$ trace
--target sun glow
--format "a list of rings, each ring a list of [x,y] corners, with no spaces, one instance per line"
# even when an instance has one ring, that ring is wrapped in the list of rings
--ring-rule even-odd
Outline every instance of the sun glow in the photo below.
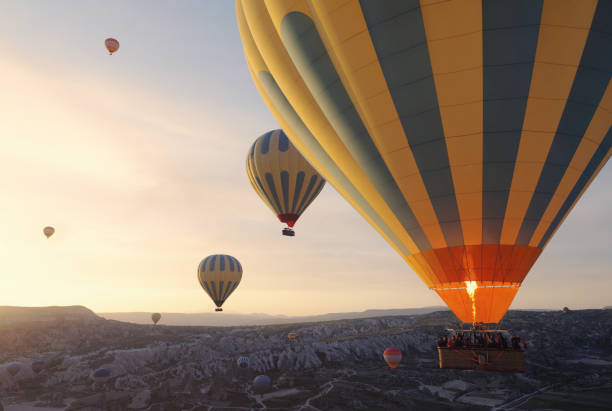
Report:
[[[465,281],[466,286],[466,290],[472,302],[472,306],[473,322],[475,322],[476,316],[475,294],[476,290],[478,286],[476,281]]]

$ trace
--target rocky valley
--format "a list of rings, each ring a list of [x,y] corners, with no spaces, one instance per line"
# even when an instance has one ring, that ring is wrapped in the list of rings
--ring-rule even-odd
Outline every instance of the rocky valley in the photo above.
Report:
[[[6,411],[41,410],[202,410],[225,409],[298,409],[302,410],[383,409],[608,409],[612,403],[612,310],[546,311],[510,311],[500,325],[529,341],[525,374],[439,369],[435,341],[446,329],[457,325],[452,312],[444,311],[419,315],[364,318],[311,323],[226,327],[143,325],[103,319],[84,307],[54,307],[32,312],[2,307],[0,311],[0,399]],[[397,347],[404,353],[399,367],[392,371],[383,360],[382,351],[389,346]],[[258,374],[269,375],[273,386],[266,394],[258,395],[253,391],[252,380]],[[91,378],[92,372],[101,367],[111,370],[111,379],[102,387],[96,387]],[[37,375],[29,365],[36,360],[45,360],[45,368]],[[241,355],[249,358],[249,369],[239,369],[236,361]],[[8,363],[24,364],[14,376],[8,372]],[[296,332],[296,340],[288,341],[287,332]]]

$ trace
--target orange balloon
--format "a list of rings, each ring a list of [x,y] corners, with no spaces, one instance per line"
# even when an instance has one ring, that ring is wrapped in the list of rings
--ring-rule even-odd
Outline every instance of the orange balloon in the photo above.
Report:
[[[107,49],[111,55],[118,50],[120,45],[118,41],[119,40],[117,40],[113,38],[107,38],[105,41],[105,45]]]

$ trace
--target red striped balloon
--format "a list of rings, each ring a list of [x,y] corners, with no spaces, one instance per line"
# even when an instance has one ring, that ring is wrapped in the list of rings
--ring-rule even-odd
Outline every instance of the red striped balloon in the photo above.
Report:
[[[118,40],[117,40],[113,38],[107,38],[105,41],[105,45],[107,49],[111,55],[118,50],[120,45],[119,44]]]
[[[390,347],[384,350],[383,356],[388,365],[393,369],[396,369],[399,364],[401,361],[402,355],[401,350],[398,349],[393,347]]]

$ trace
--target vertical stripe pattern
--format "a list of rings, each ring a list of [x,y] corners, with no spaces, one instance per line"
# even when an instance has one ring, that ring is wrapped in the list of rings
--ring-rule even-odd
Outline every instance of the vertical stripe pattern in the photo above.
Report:
[[[209,256],[202,260],[198,267],[197,272],[198,279],[200,284],[204,290],[211,298],[217,307],[221,307],[225,301],[237,287],[241,280],[242,276],[242,268],[239,262],[236,258],[229,255],[219,254]]]
[[[292,227],[306,208],[320,192],[323,188],[325,181],[292,144],[282,130],[273,130],[259,137],[253,144],[247,156],[246,169],[248,178],[256,192],[281,221]]]
[[[238,21],[248,64],[259,91],[293,143],[361,214],[379,231],[421,277],[464,322],[498,322],[509,307],[524,278],[562,221],[610,156],[612,116],[612,2],[592,0],[384,0],[350,0],[338,2],[321,0],[236,0]],[[284,208],[296,214],[312,201],[311,191],[319,186],[306,175],[294,182],[284,174],[270,172],[270,177],[247,171],[255,189],[277,215]],[[265,144],[272,153],[276,143],[270,135]],[[298,202],[292,189],[297,186],[304,196]],[[251,148],[249,159],[258,155],[257,147]]]

